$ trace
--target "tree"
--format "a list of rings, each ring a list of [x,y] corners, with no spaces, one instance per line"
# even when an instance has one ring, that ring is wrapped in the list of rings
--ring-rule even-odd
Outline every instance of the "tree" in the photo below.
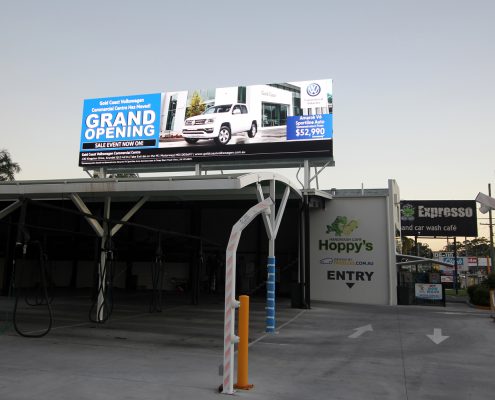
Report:
[[[488,257],[490,254],[490,245],[489,240],[484,237],[480,237],[472,240],[458,241],[456,242],[457,252],[458,256],[473,256]],[[453,252],[454,250],[454,243],[450,242],[444,247],[444,251]]]
[[[414,240],[405,236],[402,236],[402,254],[408,255],[412,255],[415,251],[414,250]]]
[[[3,149],[0,152],[0,181],[11,181],[15,180],[14,175],[20,172],[21,169],[18,163],[12,161],[10,154],[7,150]]]
[[[402,239],[402,254],[411,255],[416,255],[427,258],[432,258],[433,254],[431,249],[430,249],[428,244],[424,243],[418,242],[416,248],[415,242],[413,239],[403,236]]]
[[[204,112],[206,108],[206,105],[200,95],[197,91],[195,91],[192,96],[190,104],[186,111],[186,118],[187,118],[198,115]]]

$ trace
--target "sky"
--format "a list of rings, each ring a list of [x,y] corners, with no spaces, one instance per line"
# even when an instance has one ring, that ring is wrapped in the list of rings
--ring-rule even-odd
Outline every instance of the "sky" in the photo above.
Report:
[[[78,164],[83,99],[180,90],[331,78],[333,82],[335,167],[327,168],[319,177],[319,189],[342,188],[386,188],[388,179],[397,180],[402,200],[471,200],[495,180],[494,150],[495,144],[495,2],[491,0],[460,1],[456,0],[315,0],[307,2],[289,0],[211,1],[57,1],[18,1],[3,3],[0,15],[0,118],[2,125],[0,148],[7,149],[23,170],[15,178],[22,180],[87,178]],[[296,169],[276,171],[295,181]],[[480,226],[480,235],[487,235],[485,226]]]

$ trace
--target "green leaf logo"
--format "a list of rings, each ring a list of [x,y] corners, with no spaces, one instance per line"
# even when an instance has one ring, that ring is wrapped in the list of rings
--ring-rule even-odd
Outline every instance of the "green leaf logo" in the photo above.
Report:
[[[410,204],[404,204],[401,209],[401,219],[407,221],[413,221],[414,219],[415,211],[414,206],[413,206]]]
[[[349,222],[347,216],[338,216],[331,225],[326,225],[327,229],[326,233],[328,234],[334,232],[336,236],[343,236],[341,235],[347,236],[351,235],[354,230],[358,228],[358,222],[355,220],[350,220]]]

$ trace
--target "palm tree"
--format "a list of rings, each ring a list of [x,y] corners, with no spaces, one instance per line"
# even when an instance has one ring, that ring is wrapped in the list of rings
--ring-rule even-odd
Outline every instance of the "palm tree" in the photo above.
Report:
[[[0,181],[11,181],[15,180],[14,174],[19,173],[21,169],[18,163],[12,161],[10,154],[7,150],[3,149],[0,152]]]

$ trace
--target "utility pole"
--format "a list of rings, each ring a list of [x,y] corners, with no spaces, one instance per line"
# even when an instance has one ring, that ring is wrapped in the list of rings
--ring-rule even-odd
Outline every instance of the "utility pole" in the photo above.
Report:
[[[492,210],[490,207],[489,212],[489,225],[490,245],[490,259],[491,263],[490,267],[487,267],[487,273],[492,271],[494,267],[494,257],[495,259],[494,252],[493,232],[492,215]],[[488,194],[491,198],[491,185],[489,182],[488,187]]]
[[[454,259],[454,287],[456,294],[457,296],[458,294],[458,271],[457,252],[457,243],[456,236],[454,236],[454,255],[453,253]]]

